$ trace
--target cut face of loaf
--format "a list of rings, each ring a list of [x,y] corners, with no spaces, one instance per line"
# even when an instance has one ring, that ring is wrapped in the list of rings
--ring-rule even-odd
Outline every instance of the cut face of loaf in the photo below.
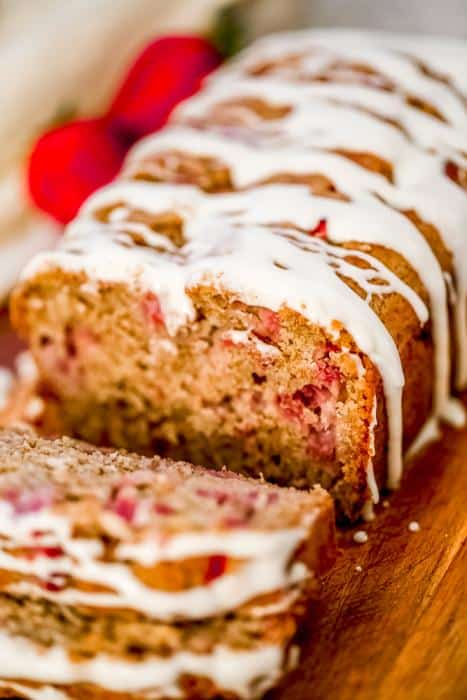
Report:
[[[380,483],[384,483],[384,449],[387,433],[382,382],[376,370],[346,335],[337,343],[321,329],[290,309],[276,311],[263,307],[246,305],[234,296],[204,285],[191,289],[189,296],[196,318],[173,335],[168,332],[158,298],[152,293],[132,290],[121,284],[91,284],[84,276],[53,272],[38,277],[24,299],[28,308],[35,309],[29,340],[48,393],[60,398],[65,430],[92,442],[158,452],[221,468],[226,463],[230,469],[306,489],[319,482],[336,497],[341,514],[351,518],[358,514],[368,495],[368,465],[374,451],[373,463]],[[414,319],[414,336],[402,348],[407,357],[417,357],[421,375],[412,370],[413,384],[419,383],[428,390],[409,393],[414,398],[406,402],[407,440],[415,435],[430,407],[431,343],[417,332]],[[371,427],[378,421],[375,439]]]
[[[440,419],[461,425],[464,412],[451,395],[451,376],[455,370],[459,388],[465,383],[467,271],[465,241],[467,202],[463,188],[462,162],[467,145],[461,126],[467,116],[451,58],[462,50],[436,47],[436,59],[417,42],[403,54],[384,40],[380,51],[370,35],[334,40],[331,35],[308,33],[294,37],[277,37],[260,43],[208,82],[199,95],[181,105],[168,128],[133,149],[119,181],[90,198],[57,252],[38,258],[25,273],[12,302],[13,323],[29,343],[39,366],[45,395],[56,406],[67,432],[101,443],[153,451],[265,477],[279,483],[307,487],[318,481],[334,495],[340,516],[356,518],[384,485],[398,486],[404,453],[418,435],[417,447],[436,436]]]
[[[70,439],[42,440],[27,432],[5,431],[0,433],[0,683],[1,695],[34,699],[50,692],[52,697],[141,698],[220,698],[254,700],[277,682],[296,657],[293,642],[310,598],[317,592],[320,575],[326,571],[334,556],[334,513],[331,499],[319,486],[309,493],[276,487],[223,470],[214,472],[185,463],[96,448]]]

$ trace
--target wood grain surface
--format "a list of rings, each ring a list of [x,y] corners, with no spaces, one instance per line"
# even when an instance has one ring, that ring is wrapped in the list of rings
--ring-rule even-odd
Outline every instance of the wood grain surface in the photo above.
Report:
[[[325,581],[321,602],[313,608],[304,634],[302,661],[283,686],[269,695],[269,700],[467,700],[467,430],[459,432],[446,430],[440,443],[434,445],[407,467],[401,489],[378,507],[374,521],[340,533],[340,554],[336,565]],[[6,315],[0,315],[0,364],[10,363],[19,344],[7,329]],[[355,529],[364,529],[368,535],[367,543],[359,545],[352,540]],[[411,522],[419,522],[420,530],[414,533],[408,529]]]
[[[314,612],[300,667],[288,680],[286,687],[273,695],[274,700],[460,700],[467,698],[467,431],[446,431],[442,440],[409,465],[401,489],[388,499],[387,506],[378,508],[375,521],[359,527],[368,533],[368,542],[360,546],[352,541],[353,531],[341,534],[342,551],[336,565],[325,582],[322,604]],[[419,523],[420,531],[411,533],[407,527],[412,520]]]

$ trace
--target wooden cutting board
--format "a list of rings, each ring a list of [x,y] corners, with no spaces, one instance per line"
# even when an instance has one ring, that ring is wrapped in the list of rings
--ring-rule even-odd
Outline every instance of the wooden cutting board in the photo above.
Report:
[[[336,565],[325,581],[322,601],[313,608],[304,635],[302,660],[298,669],[289,676],[283,687],[270,694],[270,700],[467,700],[467,430],[459,432],[446,430],[441,442],[433,446],[406,469],[402,487],[377,509],[376,520],[339,534],[341,551]],[[0,365],[10,363],[19,344],[8,330],[6,316],[0,316]],[[358,545],[352,539],[356,529],[366,530],[368,543]],[[411,522],[419,522],[420,530],[414,533],[408,529]]]
[[[460,432],[446,431],[441,442],[435,445],[408,467],[401,489],[388,499],[388,507],[377,509],[375,521],[359,527],[368,533],[368,542],[360,546],[352,541],[353,530],[341,535],[342,553],[325,583],[322,605],[315,612],[300,668],[289,679],[286,688],[273,696],[278,700],[466,700],[467,694],[467,430]],[[410,532],[408,526],[413,520],[420,524],[419,532]]]

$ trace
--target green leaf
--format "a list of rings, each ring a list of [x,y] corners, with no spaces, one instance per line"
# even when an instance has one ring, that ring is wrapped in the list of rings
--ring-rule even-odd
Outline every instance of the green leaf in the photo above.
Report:
[[[217,49],[224,57],[228,58],[234,55],[244,48],[247,42],[247,29],[241,2],[240,5],[232,5],[221,8],[218,12],[212,29],[208,37]]]

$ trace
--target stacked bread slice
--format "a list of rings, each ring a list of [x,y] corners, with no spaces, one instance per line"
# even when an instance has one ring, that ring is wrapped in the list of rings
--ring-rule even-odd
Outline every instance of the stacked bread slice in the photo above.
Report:
[[[224,471],[213,472],[184,463],[96,449],[68,438],[48,441],[22,431],[0,432],[0,686],[2,693],[27,698],[215,698],[256,698],[273,686],[296,659],[295,634],[308,602],[319,586],[319,577],[332,559],[334,547],[332,501],[319,487],[308,493],[268,485]]]

